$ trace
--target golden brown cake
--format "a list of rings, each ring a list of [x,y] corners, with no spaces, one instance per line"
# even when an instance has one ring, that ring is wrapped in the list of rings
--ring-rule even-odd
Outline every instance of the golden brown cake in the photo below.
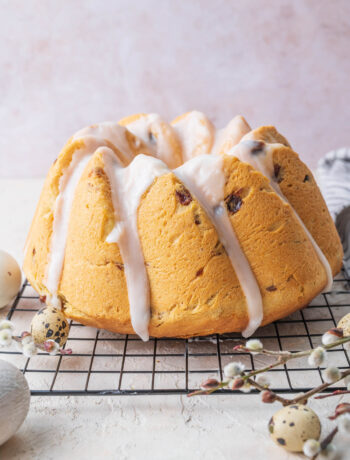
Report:
[[[23,269],[32,285],[52,306],[61,306],[67,317],[84,324],[121,333],[136,333],[145,340],[150,336],[186,337],[237,331],[249,336],[259,327],[290,314],[306,305],[323,290],[330,288],[333,276],[340,270],[343,254],[339,237],[312,173],[293,150],[285,138],[271,125],[252,130],[242,116],[235,117],[225,129],[216,131],[211,122],[200,112],[188,112],[168,124],[156,114],[140,114],[125,118],[119,123],[102,123],[81,130],[70,139],[49,171],[27,240]]]

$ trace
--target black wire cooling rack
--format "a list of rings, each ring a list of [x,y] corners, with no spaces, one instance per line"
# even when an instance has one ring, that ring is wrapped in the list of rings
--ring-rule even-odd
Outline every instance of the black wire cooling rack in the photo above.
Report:
[[[24,357],[14,346],[10,349],[0,349],[0,356],[16,365],[22,370],[28,380],[32,395],[126,395],[185,394],[199,388],[201,382],[209,377],[222,378],[224,365],[233,360],[244,362],[247,370],[259,368],[272,362],[268,356],[234,352],[233,347],[243,341],[239,334],[216,335],[191,339],[155,338],[144,344],[137,336],[115,334],[105,331],[83,326],[71,320],[69,338],[65,347],[73,349],[72,355],[51,356],[43,352],[31,358]],[[332,291],[319,296],[306,308],[284,319],[259,329],[253,337],[261,339],[267,349],[297,351],[318,346],[321,342],[321,337],[324,332],[335,326],[341,317],[350,312],[350,280],[343,269],[334,282]],[[269,371],[272,389],[280,393],[288,393],[306,391],[313,387],[322,383],[322,369],[309,367],[306,358],[297,360],[293,360]],[[36,293],[26,281],[6,316],[13,321],[16,327],[15,334],[29,329],[31,320],[36,311],[42,306]],[[330,362],[341,369],[349,368],[350,364],[349,353],[342,347],[329,350]],[[234,394],[238,392],[224,389],[214,393]],[[343,387],[332,386],[329,392]]]

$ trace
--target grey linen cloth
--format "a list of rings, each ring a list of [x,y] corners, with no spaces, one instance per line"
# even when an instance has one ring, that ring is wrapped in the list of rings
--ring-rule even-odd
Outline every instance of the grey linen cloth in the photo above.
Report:
[[[344,267],[349,277],[350,275],[350,148],[342,148],[337,150],[329,152],[326,156],[319,161],[316,173],[316,178],[329,210],[334,220],[341,239],[344,251]]]

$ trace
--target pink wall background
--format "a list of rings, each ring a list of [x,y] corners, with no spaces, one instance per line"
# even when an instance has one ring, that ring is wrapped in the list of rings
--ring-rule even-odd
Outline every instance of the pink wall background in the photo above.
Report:
[[[318,159],[330,149],[350,144],[350,0],[204,0],[200,1],[150,0],[0,0],[0,177],[30,177],[43,176],[69,136],[83,126],[103,120],[117,120],[123,116],[137,112],[158,112],[170,120],[178,114],[194,108],[203,111],[220,127],[236,114],[244,114],[252,126],[275,124],[307,162],[314,168]]]

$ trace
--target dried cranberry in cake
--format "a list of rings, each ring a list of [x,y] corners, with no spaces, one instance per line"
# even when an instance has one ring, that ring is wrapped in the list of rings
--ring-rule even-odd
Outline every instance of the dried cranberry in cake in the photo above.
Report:
[[[258,141],[252,140],[251,142],[250,140],[251,152],[253,154],[258,154],[262,152],[263,150],[265,145],[264,142],[260,141]]]
[[[280,165],[276,163],[275,165],[274,163],[274,176],[276,180],[277,183],[281,183],[283,179],[282,174],[281,166]]]
[[[192,199],[192,197],[190,193],[186,188],[182,186],[182,187],[178,189],[175,191],[176,195],[177,198],[181,205],[186,206],[187,206],[191,203]]]
[[[196,213],[194,215],[194,221],[196,225],[200,225],[201,224],[201,220],[199,215]]]
[[[150,142],[155,143],[156,143],[156,138],[152,132],[150,131],[148,135]]]
[[[267,287],[266,286],[266,291],[271,292],[275,291],[277,290],[276,286],[272,285],[271,285]]]
[[[230,214],[234,214],[239,211],[243,203],[241,197],[237,194],[232,193],[225,198],[226,207]]]

